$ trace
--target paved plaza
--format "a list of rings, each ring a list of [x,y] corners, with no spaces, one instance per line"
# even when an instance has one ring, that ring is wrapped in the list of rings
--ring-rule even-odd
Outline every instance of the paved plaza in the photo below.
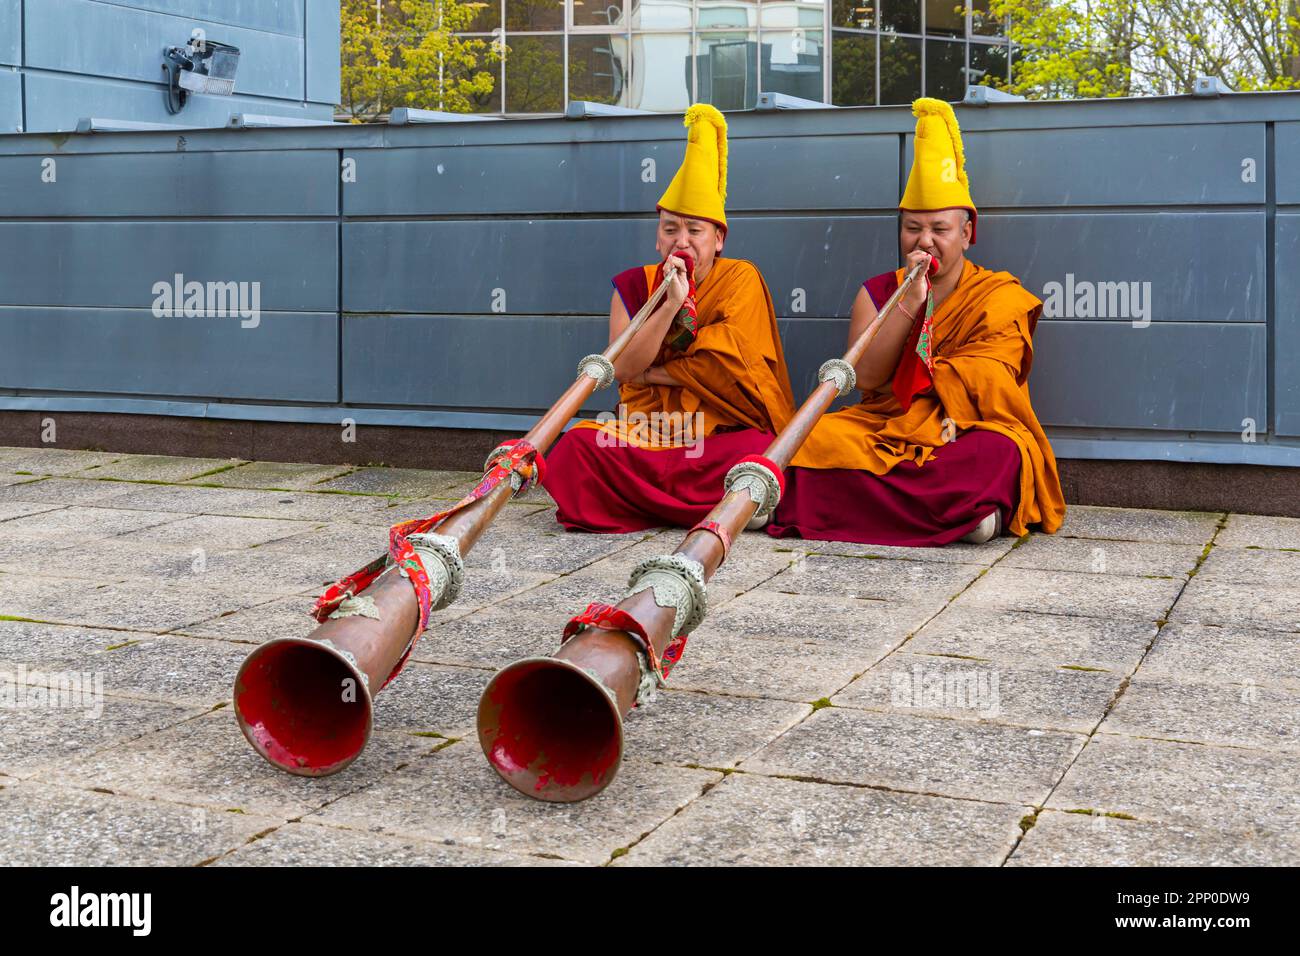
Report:
[[[340,774],[315,780],[286,775],[259,758],[240,733],[229,705],[234,675],[251,649],[270,637],[308,634],[314,594],[384,550],[388,525],[443,509],[474,483],[470,473],[0,448],[0,839],[6,864],[339,865],[935,864],[998,865],[1300,864],[1300,519],[1072,506],[1060,533],[935,549],[905,549],[744,535],[710,585],[710,611],[657,700],[629,716],[623,770],[601,795],[574,805],[536,803],[505,785],[485,762],[473,730],[479,693],[499,666],[556,648],[565,621],[592,601],[618,599],[636,562],[677,547],[681,529],[606,536],[563,533],[542,490],[510,503],[466,559],[466,586],[457,603],[435,614],[404,673],[377,698],[374,735],[362,758]],[[98,689],[75,706],[55,691],[80,674]]]

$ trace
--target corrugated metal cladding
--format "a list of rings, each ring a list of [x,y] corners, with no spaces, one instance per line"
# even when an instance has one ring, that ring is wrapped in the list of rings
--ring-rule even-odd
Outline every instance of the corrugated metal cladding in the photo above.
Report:
[[[224,126],[232,113],[250,113],[330,121],[339,98],[339,0],[0,0],[0,132],[54,132],[75,130],[81,117],[205,126]],[[211,40],[232,44],[242,50],[234,97],[193,97],[179,116],[169,115],[163,99],[162,54],[167,47],[184,45],[197,27]]]
[[[0,408],[91,409],[237,418],[522,428],[572,381],[577,358],[604,346],[612,274],[653,259],[653,206],[682,157],[683,129],[677,116],[633,116],[579,121],[551,119],[388,126],[0,137]],[[1036,334],[1032,396],[1061,456],[1300,464],[1300,94],[1242,94],[1220,97],[960,106],[971,184],[981,215],[975,262],[1012,272],[1051,306]],[[897,265],[897,205],[914,123],[907,107],[732,113],[728,255],[753,259],[770,283],[798,395],[811,389],[819,363],[843,351],[849,305],[861,280]],[[179,282],[227,283],[258,294],[259,319],[158,317],[156,287]],[[251,3],[230,5],[268,18],[245,28],[290,38],[303,24]],[[603,392],[588,411],[613,407],[613,392]],[[52,160],[58,182],[41,180]]]

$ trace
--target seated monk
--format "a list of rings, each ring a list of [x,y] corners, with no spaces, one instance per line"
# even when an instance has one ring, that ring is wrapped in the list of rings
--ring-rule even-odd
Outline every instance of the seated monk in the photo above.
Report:
[[[757,268],[747,261],[720,258],[726,235],[726,128],[724,118],[711,106],[699,104],[687,111],[688,141],[684,163],[658,204],[657,263],[630,269],[615,276],[610,308],[610,342],[620,335],[662,281],[670,258],[676,267],[664,299],[613,364],[620,385],[620,412],[613,420],[578,422],[549,453],[545,487],[558,504],[557,519],[568,530],[619,533],[670,525],[691,527],[703,519],[724,494],[723,479],[730,468],[745,455],[761,453],[793,414],[793,397],[770,294]]]
[[[849,333],[850,344],[870,323],[913,265],[933,259],[938,271],[914,283],[887,318],[855,367],[861,403],[822,417],[786,471],[786,492],[767,530],[769,535],[904,546],[940,546],[959,539],[982,543],[1008,529],[1022,536],[1033,523],[1052,533],[1061,525],[1065,508],[1054,454],[1030,404],[1028,380],[1033,353],[1032,334],[1043,304],[1007,272],[994,272],[965,259],[965,251],[975,240],[978,213],[970,196],[957,121],[949,104],[924,97],[912,106],[917,122],[914,163],[901,204],[900,245],[907,267],[866,280],[853,305]]]

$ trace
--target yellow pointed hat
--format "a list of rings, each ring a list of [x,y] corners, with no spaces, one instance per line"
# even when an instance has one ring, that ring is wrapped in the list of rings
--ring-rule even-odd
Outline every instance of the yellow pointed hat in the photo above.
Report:
[[[931,98],[920,98],[913,103],[912,110],[917,119],[914,146],[914,160],[899,209],[913,211],[938,211],[948,209],[967,209],[971,212],[972,233],[971,242],[975,242],[977,211],[969,190],[960,130],[953,109],[947,102]]]
[[[725,206],[727,171],[727,140],[725,119],[716,108],[708,104],[695,104],[686,111],[684,123],[688,130],[685,157],[679,170],[660,199],[657,208],[680,216],[711,221],[726,230]]]

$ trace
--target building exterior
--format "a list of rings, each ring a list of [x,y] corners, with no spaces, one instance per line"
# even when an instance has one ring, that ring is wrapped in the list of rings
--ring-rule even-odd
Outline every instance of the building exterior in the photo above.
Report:
[[[75,130],[85,118],[204,127],[224,126],[235,113],[330,121],[340,92],[340,0],[0,0],[0,132],[63,132]],[[198,29],[207,39],[239,47],[241,54],[233,96],[196,95],[174,116],[166,110],[162,66],[164,51],[170,46],[184,46]]]
[[[969,83],[984,83],[988,75],[1010,78],[1011,61],[1003,24],[989,16],[986,0],[897,0],[485,0],[467,36],[505,44],[510,52],[499,65],[496,89],[477,104],[480,112],[513,115],[562,112],[568,100],[587,100],[652,111],[679,112],[695,101],[707,101],[724,110],[752,109],[760,92],[776,92],[843,106],[906,104],[921,95],[960,101]]]

